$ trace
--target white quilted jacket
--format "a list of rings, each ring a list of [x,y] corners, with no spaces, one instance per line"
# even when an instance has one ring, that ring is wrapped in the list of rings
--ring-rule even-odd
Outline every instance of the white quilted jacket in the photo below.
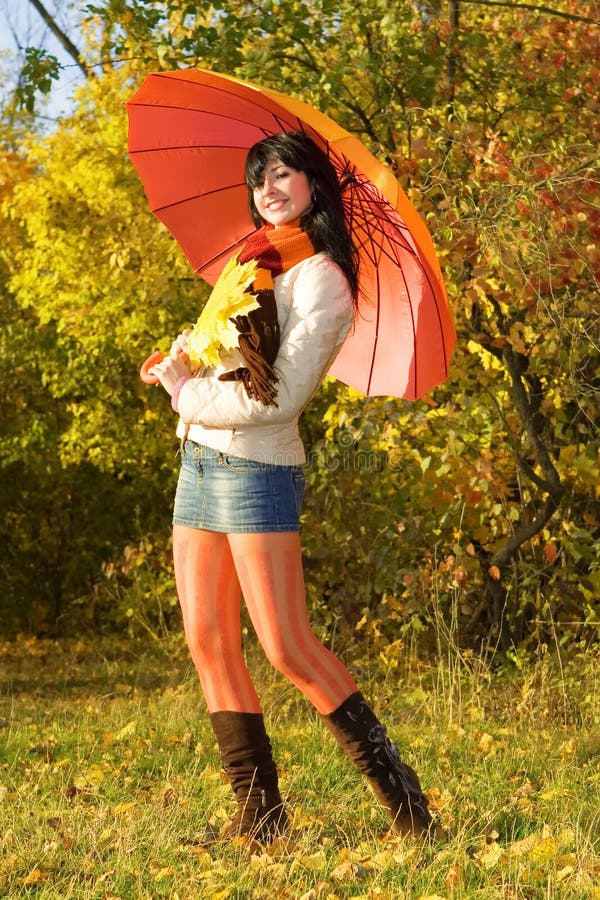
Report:
[[[276,406],[267,406],[256,400],[249,399],[241,382],[218,381],[218,375],[244,364],[238,351],[230,354],[219,368],[206,368],[182,385],[178,400],[179,423],[176,434],[230,455],[278,465],[300,465],[307,459],[298,432],[298,420],[300,413],[320,384],[340,348],[353,320],[353,304],[348,284],[339,266],[321,252],[306,259],[273,280],[281,333],[280,349],[274,366],[278,376]]]

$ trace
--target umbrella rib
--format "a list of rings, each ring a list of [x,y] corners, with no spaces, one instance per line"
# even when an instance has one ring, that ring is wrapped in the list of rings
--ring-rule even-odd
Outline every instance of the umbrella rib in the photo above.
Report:
[[[389,204],[384,200],[383,202],[361,197],[358,193],[353,191],[347,205],[349,209],[350,227],[358,234],[363,233],[372,249],[370,253],[365,242],[361,243],[371,262],[376,266],[378,256],[383,254],[394,263],[399,264],[399,252],[389,253],[386,246],[393,248],[398,247],[415,256],[415,250],[403,235],[404,230],[409,234],[409,230],[403,222],[387,220],[394,231],[390,232],[380,231],[385,240],[378,243],[376,233],[369,226],[369,218],[381,221],[382,217],[381,213]],[[360,208],[355,214],[355,205]],[[381,251],[377,255],[376,250]]]
[[[229,185],[225,188],[220,188],[189,196],[180,200],[157,207],[151,211],[156,215],[165,210],[202,198],[208,197],[212,195],[221,193],[225,190],[236,189],[245,186],[245,181],[237,184]]]
[[[264,111],[273,118],[275,125],[272,131],[263,126],[257,126],[256,123],[250,120],[240,119],[240,117],[218,113],[209,113],[217,119],[238,124],[242,124],[250,128],[255,128],[257,133],[257,141],[259,133],[267,136],[276,133],[277,129],[285,131],[289,131],[294,129],[294,124],[278,118],[273,112],[265,109]],[[200,116],[208,114],[203,108],[193,109],[181,106],[137,103],[133,105],[150,109],[158,109],[171,111],[176,110],[188,113],[198,113]]]
[[[242,235],[237,239],[224,248],[218,253],[214,255],[209,259],[201,264],[200,266],[196,267],[194,271],[199,274],[213,263],[221,258],[226,254],[230,253],[243,241],[256,232],[257,228],[253,228]]]
[[[181,106],[169,103],[148,103],[141,101],[129,102],[126,106],[144,107],[153,109],[178,110],[188,113],[196,112],[202,115],[206,115],[208,111],[204,108],[200,106],[196,107],[192,106]],[[264,112],[280,125],[284,123],[283,130],[290,130],[298,125],[289,126],[284,118],[265,105],[258,103],[254,97],[252,99],[252,105]],[[210,115],[238,123],[241,122],[246,125],[253,126],[260,130],[264,130],[264,126],[256,126],[255,122],[250,119],[247,121],[238,115],[231,115],[218,112],[210,113]],[[292,113],[291,116],[291,121],[302,122],[299,118]],[[218,88],[209,88],[212,90],[216,90],[229,96],[226,91]],[[161,73],[153,73],[154,76],[161,77]],[[180,79],[189,83],[199,84],[196,82],[191,82],[184,79]],[[247,98],[241,97],[241,99],[247,102]],[[200,85],[205,89],[208,85]]]
[[[375,244],[372,229],[367,229],[364,223],[366,217],[364,211],[365,205],[361,202],[362,198],[357,196],[357,192],[352,192],[350,196],[350,210],[352,218],[352,225],[355,232],[363,231],[371,248],[372,252],[370,253],[364,241],[361,244],[371,262],[376,266],[377,262],[376,255],[374,250]],[[362,216],[362,220],[357,218],[354,212],[355,201],[358,208],[358,214]]]
[[[386,204],[371,198],[362,198],[353,192],[351,196],[350,208],[351,220],[355,232],[362,233],[367,240],[362,242],[362,248],[373,265],[376,275],[378,293],[380,288],[380,277],[376,249],[396,265],[404,282],[405,294],[410,299],[410,293],[404,270],[402,266],[398,249],[394,255],[388,252],[383,242],[376,241],[375,234],[368,227],[368,217],[365,213],[366,208],[374,219],[373,207],[383,210]],[[429,272],[420,253],[415,250],[402,235],[403,240],[398,240],[395,235],[386,234],[387,244],[392,247],[401,249],[416,258],[433,301],[441,335],[444,357],[444,368],[447,376],[446,350],[444,334],[441,324],[441,316]],[[413,378],[415,393],[419,393],[417,388],[420,368],[417,355],[417,337],[415,324],[414,311],[409,299],[408,305],[412,326],[413,359],[414,363]],[[370,392],[375,364],[375,359],[379,337],[379,324],[380,318],[379,307],[377,304],[372,356],[367,385],[367,390]],[[406,226],[399,223],[393,223],[396,236],[401,228],[410,234]],[[360,208],[358,215],[363,221],[355,221],[355,205]]]
[[[367,384],[367,396],[370,395],[371,386],[374,370],[377,347],[379,339],[380,307],[379,301],[376,305],[376,322],[374,338]],[[379,296],[380,284],[379,269],[376,267],[377,279],[377,296]]]
[[[200,147],[196,145],[183,144],[181,145],[175,145],[134,149],[129,149],[127,154],[131,157],[141,154],[145,154],[160,153],[166,151],[197,150],[201,149],[220,150],[240,150],[247,153],[247,148],[243,146],[215,144],[204,144]]]

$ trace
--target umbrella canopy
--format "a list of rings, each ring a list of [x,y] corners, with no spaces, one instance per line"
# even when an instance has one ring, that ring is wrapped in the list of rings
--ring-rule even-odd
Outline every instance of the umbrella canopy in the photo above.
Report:
[[[127,104],[129,120],[128,153],[143,182],[152,211],[176,238],[195,271],[210,284],[214,284],[225,264],[254,229],[247,206],[244,166],[248,149],[259,140],[276,133],[301,130],[311,137],[328,155],[346,186],[343,194],[347,223],[360,253],[360,290],[357,319],[331,370],[331,374],[367,396],[390,395],[414,400],[446,379],[455,336],[442,277],[428,229],[409,202],[390,169],[380,163],[363,144],[322,113],[304,103],[274,91],[205,70],[191,69],[150,74]]]

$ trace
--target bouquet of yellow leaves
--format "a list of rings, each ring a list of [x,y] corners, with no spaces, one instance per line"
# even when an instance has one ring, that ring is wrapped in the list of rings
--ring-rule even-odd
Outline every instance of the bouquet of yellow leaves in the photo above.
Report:
[[[255,259],[241,265],[233,257],[226,265],[216,283],[206,305],[188,337],[188,353],[191,363],[195,365],[219,366],[222,354],[238,347],[239,332],[231,320],[232,316],[245,315],[260,306],[256,296],[246,291],[256,278],[257,264]]]

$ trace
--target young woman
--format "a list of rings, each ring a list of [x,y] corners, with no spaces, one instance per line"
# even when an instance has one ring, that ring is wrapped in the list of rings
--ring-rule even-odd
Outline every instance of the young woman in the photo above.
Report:
[[[399,833],[429,833],[433,823],[416,773],[403,762],[342,662],[319,642],[309,623],[306,606],[299,528],[305,455],[298,431],[298,416],[323,379],[352,324],[358,288],[357,257],[345,225],[340,186],[332,164],[314,142],[302,133],[282,133],[261,141],[249,150],[245,175],[252,218],[258,229],[239,252],[236,266],[255,265],[252,291],[258,307],[233,319],[239,334],[238,347],[221,355],[218,366],[190,367],[194,333],[179,335],[168,358],[151,369],[167,391],[180,418],[178,429],[184,453],[175,502],[173,531],[175,574],[187,642],[203,689],[224,768],[237,799],[237,810],[226,835],[249,835],[266,842],[285,829],[286,815],[278,787],[277,773],[257,694],[242,655],[240,613],[242,594],[260,642],[271,664],[284,674],[311,700],[341,747],[368,779]]]

